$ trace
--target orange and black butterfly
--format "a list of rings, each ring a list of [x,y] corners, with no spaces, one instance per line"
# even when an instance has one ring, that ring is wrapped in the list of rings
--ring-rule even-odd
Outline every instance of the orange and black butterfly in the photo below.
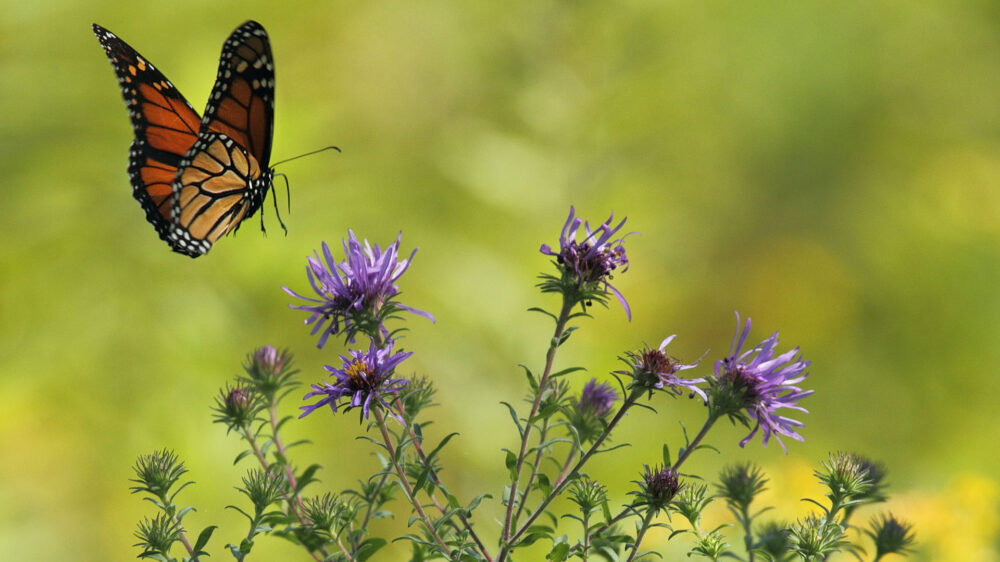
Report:
[[[223,44],[217,78],[204,113],[201,118],[170,81],[146,59],[111,32],[94,23],[93,29],[115,70],[130,116],[135,136],[130,149],[128,171],[134,194],[159,235],[174,251],[193,257],[204,255],[221,236],[234,231],[260,208],[272,184],[273,171],[269,166],[273,128],[274,102],[274,64],[267,34],[258,22],[248,21],[236,29]]]

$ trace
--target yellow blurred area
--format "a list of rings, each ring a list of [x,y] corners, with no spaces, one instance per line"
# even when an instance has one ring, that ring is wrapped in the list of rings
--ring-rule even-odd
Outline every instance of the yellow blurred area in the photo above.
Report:
[[[621,354],[678,333],[669,351],[685,361],[706,355],[698,377],[729,349],[737,311],[753,318],[755,342],[780,330],[782,351],[798,346],[811,364],[802,430],[806,442],[737,445],[747,431],[721,422],[707,440],[722,452],[693,455],[688,470],[712,480],[725,463],[752,460],[765,467],[774,517],[796,519],[809,511],[800,498],[822,494],[811,473],[829,451],[857,451],[889,465],[892,500],[886,508],[915,525],[918,561],[998,561],[1000,461],[995,365],[1000,363],[1000,21],[993,2],[978,0],[877,3],[591,0],[301,2],[93,2],[0,0],[0,175],[3,179],[0,257],[0,560],[133,560],[132,531],[151,506],[127,491],[135,457],[167,446],[184,458],[192,481],[179,500],[198,509],[185,523],[221,526],[209,546],[214,560],[229,557],[222,546],[246,535],[241,518],[224,506],[238,502],[240,444],[212,422],[208,407],[249,351],[265,343],[292,349],[305,383],[318,381],[344,348],[334,340],[320,351],[281,286],[306,293],[305,259],[325,240],[337,250],[348,229],[383,245],[403,233],[402,252],[421,248],[401,284],[403,303],[434,313],[437,322],[407,317],[405,372],[429,375],[440,389],[428,440],[459,430],[444,452],[445,480],[463,501],[489,490],[477,523],[490,545],[497,539],[504,469],[502,447],[515,447],[516,434],[501,400],[516,403],[525,393],[519,362],[539,371],[551,325],[527,308],[557,304],[534,289],[538,273],[550,267],[538,246],[555,243],[571,204],[592,223],[627,215],[629,271],[613,279],[633,308],[631,323],[619,306],[597,307],[561,352],[556,368],[587,367],[570,381],[578,390],[590,376],[609,381]],[[89,26],[95,21],[119,35],[162,70],[200,112],[213,84],[222,42],[236,26],[252,17],[270,34],[276,67],[275,161],[333,144],[343,148],[280,165],[290,182],[290,211],[280,183],[276,194],[289,234],[282,234],[270,200],[262,208],[266,237],[256,216],[197,261],[170,252],[143,218],[125,174],[131,129],[112,70]],[[664,441],[676,452],[683,439],[678,419],[695,432],[705,411],[692,401],[658,398],[658,414],[638,412],[624,419],[617,441],[632,444],[588,467],[621,503],[645,464],[658,463]],[[288,440],[312,439],[294,454],[297,466],[324,465],[314,492],[346,489],[378,465],[354,415],[317,415],[287,424]],[[307,560],[290,544],[264,538],[251,560]],[[649,543],[680,560],[685,542],[653,532]],[[401,532],[408,513],[396,503],[396,518],[374,528]],[[396,543],[379,560],[404,559],[409,548]],[[705,517],[712,527],[726,519],[717,505]],[[865,525],[880,508],[857,514]]]

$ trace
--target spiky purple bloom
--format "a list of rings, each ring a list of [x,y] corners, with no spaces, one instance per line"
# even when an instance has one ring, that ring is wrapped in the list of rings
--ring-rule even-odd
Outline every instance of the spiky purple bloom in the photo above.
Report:
[[[289,295],[305,300],[310,304],[288,306],[312,313],[304,323],[313,325],[312,335],[322,331],[317,347],[323,347],[328,337],[341,331],[341,321],[350,334],[351,327],[365,330],[371,336],[376,329],[384,335],[389,333],[381,323],[385,316],[390,315],[397,309],[411,312],[435,321],[431,314],[396,302],[392,300],[399,292],[396,282],[409,266],[416,252],[416,248],[407,259],[399,259],[398,251],[401,240],[401,232],[394,242],[383,250],[379,245],[370,246],[369,241],[359,242],[353,231],[349,229],[349,237],[342,242],[347,260],[336,263],[328,245],[323,241],[322,246],[325,264],[318,255],[308,258],[307,275],[319,299],[302,296],[286,287],[282,287]]]
[[[656,377],[657,381],[653,386],[681,396],[686,390],[701,397],[707,403],[707,397],[704,391],[697,386],[697,384],[706,382],[704,378],[685,379],[678,377],[676,373],[696,367],[700,361],[700,358],[693,363],[683,364],[678,360],[666,354],[665,349],[677,335],[671,335],[664,339],[657,349],[646,349],[637,355],[637,362],[635,369],[645,375],[652,375]]]
[[[589,412],[599,417],[606,415],[612,408],[617,398],[617,393],[609,384],[605,383],[598,384],[596,379],[591,379],[585,386],[581,394],[579,405],[580,412]]]
[[[624,308],[629,319],[631,318],[630,307],[622,294],[609,281],[614,270],[621,268],[622,272],[627,271],[629,264],[623,244],[624,238],[611,239],[625,224],[626,218],[612,228],[613,214],[595,229],[591,230],[589,223],[575,216],[575,208],[571,206],[570,213],[560,235],[560,248],[557,253],[547,244],[543,244],[539,250],[544,254],[556,257],[557,261],[563,269],[575,274],[578,287],[593,284],[603,284],[604,290],[612,292]],[[579,243],[576,239],[580,226],[584,226],[584,238]]]
[[[338,368],[325,365],[325,369],[337,380],[332,383],[324,381],[318,384],[311,385],[312,391],[304,396],[304,400],[319,396],[323,398],[316,403],[300,407],[303,412],[300,417],[304,417],[324,405],[329,405],[332,411],[336,412],[339,405],[347,404],[348,409],[361,406],[364,418],[368,419],[372,405],[389,407],[384,396],[395,394],[407,385],[408,380],[390,378],[396,366],[410,356],[413,352],[402,352],[392,353],[393,342],[391,341],[383,348],[379,348],[373,339],[367,351],[353,350],[347,355],[341,355],[342,366]],[[398,420],[403,421],[398,415],[393,414]]]
[[[778,408],[787,408],[809,413],[806,409],[796,405],[798,401],[812,394],[813,390],[803,390],[795,385],[809,376],[806,369],[811,362],[802,360],[798,347],[776,357],[775,350],[779,341],[777,332],[747,351],[740,353],[751,328],[751,318],[747,319],[744,329],[740,332],[738,312],[736,329],[729,357],[715,362],[715,380],[743,389],[746,412],[756,423],[749,435],[740,442],[741,447],[745,446],[760,429],[763,433],[763,442],[765,446],[773,434],[787,454],[787,448],[779,436],[784,435],[800,441],[805,440],[792,428],[803,427],[804,423],[777,414]]]

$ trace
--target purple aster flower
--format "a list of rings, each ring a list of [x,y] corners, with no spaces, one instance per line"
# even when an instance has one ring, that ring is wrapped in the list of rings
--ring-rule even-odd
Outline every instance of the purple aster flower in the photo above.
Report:
[[[598,384],[596,379],[591,379],[585,386],[581,394],[579,405],[580,412],[589,412],[599,417],[606,415],[612,408],[617,398],[617,392],[607,383]]]
[[[588,223],[575,216],[575,209],[571,206],[570,214],[561,232],[559,252],[554,251],[548,244],[543,244],[540,249],[543,254],[554,256],[564,272],[572,275],[578,289],[603,284],[604,291],[611,291],[619,301],[625,310],[629,319],[631,318],[630,307],[621,293],[609,283],[613,271],[620,268],[622,272],[627,271],[629,264],[623,244],[624,238],[611,239],[625,224],[626,218],[612,228],[613,214],[603,223],[592,231]],[[581,242],[576,240],[580,226],[584,226],[584,236]]]
[[[326,370],[337,379],[334,383],[324,382],[311,385],[312,391],[304,396],[304,400],[319,396],[323,397],[319,402],[299,408],[304,411],[299,417],[304,417],[324,405],[329,405],[332,411],[336,413],[338,405],[346,402],[348,409],[361,406],[364,418],[368,419],[372,403],[390,408],[384,397],[398,392],[407,385],[408,380],[390,378],[396,366],[410,356],[413,352],[402,352],[392,353],[392,347],[394,342],[390,341],[383,349],[378,347],[373,339],[367,351],[355,350],[340,356],[343,363],[340,368],[325,366]],[[403,421],[399,415],[393,414],[398,420]]]
[[[734,337],[729,357],[715,363],[715,381],[725,387],[735,389],[742,393],[742,402],[746,412],[756,423],[749,435],[740,442],[741,448],[750,441],[759,430],[763,430],[763,445],[767,444],[773,434],[787,454],[787,449],[779,435],[786,435],[802,442],[803,438],[792,428],[803,427],[804,423],[776,414],[779,407],[808,412],[796,404],[799,400],[812,394],[813,390],[803,390],[795,385],[809,376],[805,370],[811,362],[802,360],[798,347],[776,357],[775,352],[779,340],[777,332],[747,351],[740,353],[750,331],[751,321],[749,317],[741,333],[739,326],[739,316],[737,312],[737,330]]]
[[[706,393],[696,385],[707,381],[703,378],[684,379],[677,376],[678,372],[696,367],[701,359],[689,364],[683,364],[677,359],[665,353],[665,348],[677,335],[671,335],[664,339],[656,350],[647,348],[641,352],[628,354],[633,369],[631,373],[623,373],[632,376],[640,385],[664,390],[680,396],[687,390],[692,397],[696,394],[707,402]]]
[[[304,323],[313,325],[312,335],[322,331],[317,347],[323,347],[328,337],[341,331],[341,321],[350,341],[358,330],[374,337],[376,332],[385,336],[389,334],[382,322],[398,310],[405,310],[435,320],[430,314],[393,301],[399,291],[396,282],[409,266],[416,252],[412,252],[409,258],[400,260],[398,256],[401,232],[396,241],[383,250],[377,244],[373,246],[367,241],[359,242],[353,231],[349,229],[349,237],[342,242],[347,260],[337,263],[326,243],[322,243],[325,265],[318,255],[308,258],[307,276],[319,299],[302,296],[283,286],[286,293],[309,302],[302,305],[288,305],[292,308],[312,313]]]

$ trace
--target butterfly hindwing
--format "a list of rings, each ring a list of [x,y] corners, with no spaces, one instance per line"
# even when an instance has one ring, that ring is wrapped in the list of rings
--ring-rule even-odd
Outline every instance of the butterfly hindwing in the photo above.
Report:
[[[133,194],[145,211],[147,220],[152,224],[162,239],[166,240],[170,225],[171,200],[173,196],[173,180],[183,157],[196,141],[201,119],[196,112],[169,80],[147,60],[114,34],[95,23],[93,29],[113,66],[131,119],[135,138],[130,148],[128,172],[133,189]]]
[[[190,255],[205,253],[222,236],[237,229],[243,219],[253,214],[260,206],[264,197],[264,186],[255,178],[260,178],[261,172],[258,162],[245,148],[223,133],[203,132],[181,162],[174,184],[175,196],[172,203],[170,242],[177,250]]]

